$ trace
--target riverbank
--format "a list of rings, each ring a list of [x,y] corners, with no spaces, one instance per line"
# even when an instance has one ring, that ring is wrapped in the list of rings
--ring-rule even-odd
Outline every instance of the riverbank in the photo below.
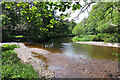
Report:
[[[44,63],[45,62],[40,59],[34,57],[32,53],[32,52],[36,52],[36,51],[40,53],[38,54],[45,54],[50,53],[42,49],[35,49],[26,47],[23,43],[18,43],[14,42],[16,43],[12,42],[14,43],[0,43],[0,47],[1,46],[5,44],[16,45],[20,46],[20,48],[15,48],[15,50],[13,50],[17,53],[17,57],[21,60],[22,63],[27,64],[31,64],[36,71],[38,72],[38,76],[41,78],[54,78],[54,72],[51,71],[46,69],[46,64]]]
[[[118,43],[113,44],[111,43],[99,42],[94,42],[90,41],[86,42],[79,41],[75,43],[85,44],[94,45],[101,46],[114,47],[119,47],[120,49],[120,44]]]
[[[7,44],[15,44],[20,46],[20,48],[16,48],[15,51],[16,53],[17,51],[18,56],[21,60],[21,62],[27,63],[32,65],[37,72],[38,70],[39,76],[47,78],[53,78],[51,77],[60,78],[118,78],[120,75],[118,68],[118,61],[116,60],[99,59],[95,59],[91,58],[90,59],[78,58],[72,58],[63,54],[57,53],[51,53],[48,51],[38,48],[30,48],[26,47],[23,43],[0,43],[0,45]]]

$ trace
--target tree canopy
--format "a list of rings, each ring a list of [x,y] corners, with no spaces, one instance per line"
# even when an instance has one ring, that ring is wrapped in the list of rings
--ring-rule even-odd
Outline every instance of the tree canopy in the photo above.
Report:
[[[96,2],[98,3],[92,2],[86,2],[84,6],[82,6],[81,7],[80,2],[73,2],[75,3],[69,2],[54,2],[50,1],[48,2],[2,2],[2,15],[0,15],[0,19],[2,20],[3,35],[5,33],[8,33],[8,35],[6,34],[6,36],[14,35],[21,35],[30,36],[31,39],[39,41],[40,40],[45,40],[45,39],[54,37],[72,35],[82,35],[80,34],[89,35],[96,35],[100,33],[112,35],[112,37],[109,36],[109,37],[108,41],[116,42],[116,37],[118,37],[120,32],[119,31],[119,26],[118,22],[120,21],[118,13],[120,12],[119,3],[115,2]],[[89,13],[89,17],[82,20],[81,23],[77,24],[73,21],[69,21],[64,19],[70,15],[68,13],[64,14],[62,14],[59,16],[56,15],[56,10],[58,10],[62,12],[64,12],[67,10],[71,9],[74,11],[78,9],[80,10],[80,12],[77,16],[76,14],[77,17],[89,7],[89,6],[94,3],[96,3],[92,6],[92,10]],[[108,38],[108,37],[105,37],[105,39]]]
[[[10,33],[10,31],[14,32],[14,30],[19,31],[27,30],[27,35],[38,38],[43,38],[44,35],[44,38],[57,36],[66,35],[70,35],[71,33],[71,26],[75,26],[75,24],[74,22],[64,21],[64,18],[69,15],[65,14],[61,14],[60,16],[56,16],[56,10],[62,11],[63,12],[71,7],[73,11],[74,10],[78,9],[82,6],[77,2],[73,4],[71,3],[73,2],[53,2],[49,1],[51,2],[17,2],[2,2],[2,12],[3,14],[1,16],[3,20],[3,30],[6,29],[8,29]],[[73,23],[73,25],[69,25],[72,23]]]
[[[78,24],[74,27],[73,32],[73,33],[77,35],[76,33],[77,31],[77,33],[82,32],[82,33],[78,34],[80,35],[80,34],[82,35],[83,32],[81,31],[84,31],[85,34],[90,35],[96,35],[100,33],[103,35],[105,34],[103,33],[109,33],[106,35],[109,35],[109,38],[108,36],[104,38],[106,39],[103,40],[107,40],[109,42],[118,42],[119,36],[119,26],[118,22],[120,21],[118,13],[119,13],[119,6],[117,2],[109,3],[111,2],[99,2],[97,3],[92,6],[92,10],[89,13],[89,17],[84,19]],[[85,28],[79,31],[77,30],[82,28],[84,27]]]

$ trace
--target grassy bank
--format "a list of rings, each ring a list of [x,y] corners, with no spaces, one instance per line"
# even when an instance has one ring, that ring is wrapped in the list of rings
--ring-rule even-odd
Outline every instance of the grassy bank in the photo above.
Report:
[[[98,41],[111,42],[115,42],[113,43],[119,42],[118,39],[119,35],[118,37],[115,37],[116,34],[112,34],[104,33],[105,34],[100,33],[96,35],[81,35],[73,37],[73,41]]]
[[[27,64],[27,65],[20,62],[20,60],[17,56],[17,53],[14,52],[14,48],[18,48],[20,46],[15,45],[11,45],[7,44],[2,46],[1,45],[2,51],[2,78],[30,78],[28,79],[33,78],[39,78],[36,71],[35,71],[31,65]]]

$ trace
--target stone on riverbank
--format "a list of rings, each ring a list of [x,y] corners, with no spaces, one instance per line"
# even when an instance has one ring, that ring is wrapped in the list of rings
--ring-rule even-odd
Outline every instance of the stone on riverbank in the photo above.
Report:
[[[5,44],[15,45],[19,45],[21,47],[19,48],[15,48],[15,50],[14,50],[17,54],[18,58],[20,58],[21,62],[25,63],[26,64],[31,64],[38,73],[41,79],[42,78],[54,78],[55,75],[53,74],[55,73],[49,70],[46,70],[45,66],[47,65],[40,59],[36,58],[32,55],[32,52],[38,53],[38,51],[41,55],[41,53],[44,54],[50,53],[42,49],[37,49],[31,48],[31,49],[25,46],[24,44],[20,43],[0,43],[0,47],[1,46]]]

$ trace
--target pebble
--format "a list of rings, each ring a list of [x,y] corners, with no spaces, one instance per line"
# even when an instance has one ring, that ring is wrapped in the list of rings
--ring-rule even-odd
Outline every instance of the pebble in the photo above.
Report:
[[[55,73],[49,70],[46,70],[45,66],[44,68],[45,63],[41,60],[33,57],[32,54],[32,52],[36,52],[34,53],[38,52],[39,54],[47,54],[48,52],[42,49],[34,48],[30,48],[26,47],[23,43],[18,43],[12,42],[14,43],[0,43],[0,47],[1,46],[5,44],[11,44],[9,45],[15,44],[20,46],[20,48],[15,48],[15,50],[13,51],[17,52],[18,56],[22,62],[23,61],[25,63],[33,64],[31,65],[35,68],[34,69],[38,71],[40,77],[50,78],[54,78],[55,77]],[[47,74],[42,74],[42,72],[45,72]],[[41,52],[42,50],[42,53]]]

